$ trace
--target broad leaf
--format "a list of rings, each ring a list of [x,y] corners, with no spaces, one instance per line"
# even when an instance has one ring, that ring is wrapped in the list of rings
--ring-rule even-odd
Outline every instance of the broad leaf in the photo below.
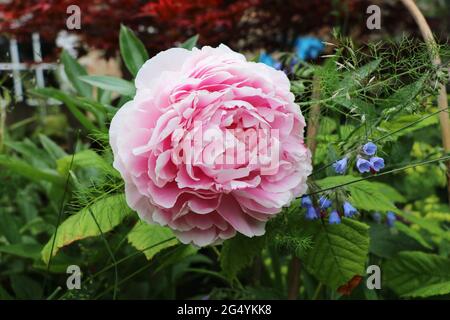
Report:
[[[127,238],[130,244],[138,250],[143,252],[148,260],[151,260],[155,254],[164,249],[175,245],[179,243],[170,229],[159,225],[153,224],[149,224],[142,221],[139,221],[128,234]]]
[[[316,277],[320,281],[333,289],[345,284],[355,276],[363,276],[365,273],[365,265],[369,249],[369,227],[365,224],[351,219],[343,218],[341,224],[331,225],[324,223],[316,223],[317,229],[313,235],[312,241],[314,245],[307,253],[303,260],[308,271]]]
[[[102,234],[111,230],[122,222],[131,212],[126,203],[123,194],[116,194],[101,199],[88,207],[83,208],[82,210],[66,219],[58,228],[56,234],[53,235],[45,246],[42,251],[42,257],[45,263],[49,262],[51,251],[53,256],[57,253],[59,249],[72,243],[75,241]],[[52,246],[54,240],[54,246],[52,252]]]
[[[409,252],[402,252],[395,258],[386,262],[383,267],[386,285],[392,289],[402,297],[427,297],[448,294],[450,293],[450,259],[436,255],[415,251]]]
[[[401,232],[396,232],[396,229],[389,228],[387,225],[383,224],[375,223],[370,223],[370,252],[378,256],[384,258],[391,258],[398,254],[399,252],[403,251],[420,250],[424,248],[416,241],[412,238]]]
[[[149,57],[144,45],[136,36],[132,30],[122,24],[121,26],[119,38],[120,51],[124,62],[127,68],[134,77],[137,75],[138,71]]]
[[[258,256],[265,244],[266,239],[264,236],[249,238],[239,234],[237,236],[224,242],[220,256],[220,262],[223,273],[229,278],[231,279],[235,277],[239,271],[251,264],[255,256]]]
[[[404,198],[400,194],[390,187],[382,183],[365,181],[366,180],[357,181],[359,178],[351,176],[333,176],[317,181],[317,183],[322,189],[335,187],[343,188],[349,192],[351,197],[350,201],[358,209],[370,211],[387,211],[400,212],[393,203],[394,201],[403,202]]]

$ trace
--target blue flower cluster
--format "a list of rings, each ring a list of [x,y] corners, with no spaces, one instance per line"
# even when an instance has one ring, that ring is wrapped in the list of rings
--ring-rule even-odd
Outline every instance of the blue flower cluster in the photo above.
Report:
[[[319,39],[311,36],[305,37],[298,37],[295,43],[295,48],[296,54],[299,59],[304,61],[309,60],[317,59],[320,53],[324,51],[325,47],[324,43]]]
[[[258,61],[272,67],[277,70],[280,70],[282,66],[281,62],[277,61],[270,55],[265,52],[261,52],[259,56],[259,60]]]
[[[332,209],[330,213],[328,214],[328,209],[332,208],[333,202],[324,196],[320,197],[318,201],[316,206],[314,206],[312,198],[308,196],[304,196],[301,200],[302,207],[306,208],[306,212],[305,217],[308,220],[313,220],[321,218],[324,218],[328,215],[328,222],[331,224],[340,224],[342,215],[349,218],[351,218],[359,212],[347,201],[345,201],[342,206],[342,210],[337,209]]]
[[[322,52],[324,51],[325,47],[324,43],[320,39],[310,36],[305,37],[298,37],[295,42],[294,48],[295,54],[290,63],[289,68],[292,71],[295,66],[300,60],[303,61],[317,59]],[[258,61],[276,69],[281,70],[282,66],[282,62],[278,61],[264,51],[262,51],[259,56]]]
[[[396,219],[397,220],[396,216],[394,212],[389,211],[386,215],[386,223],[390,228],[394,227],[395,223]],[[379,212],[375,212],[372,216],[372,217],[377,223],[381,223],[382,216],[381,215]]]
[[[362,146],[360,151],[356,158],[356,167],[360,173],[371,172],[373,175],[385,167],[384,159],[376,156],[377,146],[372,142],[368,142]],[[341,159],[336,161],[333,165],[335,172],[339,174],[344,174],[347,168],[349,160],[349,156],[345,156],[345,157]]]

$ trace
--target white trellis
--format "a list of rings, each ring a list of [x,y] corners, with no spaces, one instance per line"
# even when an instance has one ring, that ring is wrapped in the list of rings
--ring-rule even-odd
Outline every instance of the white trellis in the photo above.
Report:
[[[23,71],[35,70],[36,87],[45,87],[44,70],[53,70],[57,68],[57,64],[53,63],[43,63],[41,48],[40,37],[38,33],[33,33],[32,36],[33,59],[36,64],[30,65],[20,62],[19,51],[17,41],[15,38],[10,39],[9,53],[10,51],[11,62],[5,63],[0,63],[0,71],[8,71],[12,73],[14,88],[15,101],[24,101],[22,78],[20,72]],[[28,98],[27,103],[31,105],[37,105],[37,101]],[[51,99],[49,102],[52,103]]]

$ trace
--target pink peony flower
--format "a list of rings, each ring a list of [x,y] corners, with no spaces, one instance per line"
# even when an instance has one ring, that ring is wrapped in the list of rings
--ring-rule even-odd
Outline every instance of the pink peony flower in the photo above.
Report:
[[[233,51],[223,44],[216,48],[206,47],[190,50],[175,48],[164,51],[147,61],[140,70],[135,80],[136,96],[119,110],[112,121],[110,129],[110,142],[114,155],[114,166],[124,178],[127,203],[145,221],[170,227],[181,242],[202,246],[218,243],[235,235],[237,231],[249,237],[264,235],[265,223],[307,190],[306,180],[312,169],[310,154],[303,141],[305,122],[298,105],[294,104],[294,96],[290,91],[290,84],[285,74],[261,63],[247,62],[244,56]]]

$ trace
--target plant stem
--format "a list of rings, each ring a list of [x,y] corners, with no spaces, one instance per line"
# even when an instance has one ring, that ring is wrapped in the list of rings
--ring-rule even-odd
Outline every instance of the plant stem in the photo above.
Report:
[[[298,257],[294,256],[291,261],[290,263],[288,277],[288,281],[289,285],[288,290],[288,300],[296,300],[298,296],[298,293],[300,285],[300,277],[301,265],[300,260]]]
[[[313,300],[317,300],[321,291],[321,290],[323,286],[323,285],[320,281],[314,293],[314,295],[312,299]]]
[[[439,66],[441,64],[441,60],[437,50],[437,46],[431,30],[427,22],[422,13],[413,0],[400,0],[413,17],[420,30],[429,50],[432,61],[435,66]],[[438,104],[439,108],[443,110],[439,115],[441,128],[441,132],[443,147],[446,153],[450,153],[450,121],[447,113],[448,105],[446,88],[444,84],[440,83],[439,88]],[[450,205],[450,161],[446,163],[447,167],[447,186],[448,200]]]
[[[311,159],[313,159],[317,144],[316,138],[319,128],[320,108],[320,104],[316,103],[310,108],[307,130],[307,145],[311,152]],[[300,285],[300,277],[301,265],[300,260],[297,256],[293,256],[289,267],[288,278],[288,300],[296,300],[298,296],[298,293]],[[313,80],[312,87],[312,100],[316,101],[320,99],[320,80],[316,75]]]
[[[1,153],[3,149],[5,132],[6,114],[6,110],[8,102],[0,96],[0,153]]]

